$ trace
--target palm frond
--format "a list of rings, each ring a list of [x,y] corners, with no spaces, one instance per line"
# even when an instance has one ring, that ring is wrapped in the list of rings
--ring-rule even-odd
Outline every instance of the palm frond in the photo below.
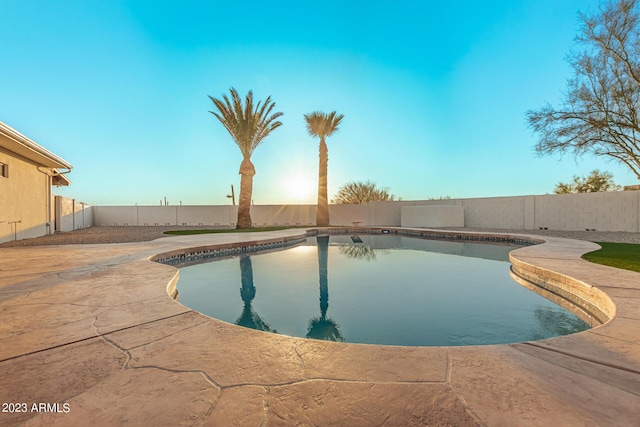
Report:
[[[323,139],[330,136],[337,131],[340,123],[345,116],[341,114],[337,115],[336,111],[327,114],[319,111],[314,111],[313,113],[303,115],[307,124],[307,131],[313,136]]]
[[[275,120],[284,114],[282,112],[272,113],[275,104],[269,96],[263,104],[261,100],[254,106],[252,90],[248,92],[243,102],[236,89],[231,86],[230,90],[231,100],[226,94],[222,94],[222,100],[209,96],[218,111],[210,111],[223,125],[235,141],[245,158],[250,158],[255,149],[273,130],[282,125],[280,121]]]

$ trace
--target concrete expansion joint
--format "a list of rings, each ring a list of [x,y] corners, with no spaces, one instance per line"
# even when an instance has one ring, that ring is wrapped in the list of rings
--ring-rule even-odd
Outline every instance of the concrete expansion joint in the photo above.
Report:
[[[176,331],[166,334],[159,338],[148,341],[142,343],[134,346],[129,347],[128,350],[133,350],[151,344],[155,343],[160,342],[174,335],[183,333],[188,330],[209,322],[206,320],[201,321],[201,322],[188,326]]]
[[[101,337],[91,336],[89,337],[82,338],[75,340],[70,341],[62,344],[52,346],[20,354],[2,359],[0,359],[0,363],[21,358],[23,357],[30,356],[36,354],[58,349],[82,342],[89,341],[93,340]]]
[[[456,396],[457,399],[463,407],[465,412],[472,418],[478,426],[482,427],[486,427],[486,424],[482,422],[481,418],[475,413],[467,403],[463,395],[456,391],[451,385],[452,384],[447,384],[447,390]]]
[[[234,388],[229,386],[223,386],[216,382],[206,371],[198,369],[188,370],[190,369],[176,369],[168,368],[156,365],[143,365],[139,366],[125,366],[125,369],[138,370],[153,369],[162,371],[167,372],[179,374],[192,374],[194,373],[199,374],[212,386],[219,391],[223,391],[228,388]]]
[[[123,370],[132,369],[130,370],[151,369],[155,369],[167,372],[176,373],[198,373],[212,386],[218,390],[221,391],[225,388],[219,384],[204,370],[183,370],[167,368],[155,365],[130,366],[130,364],[132,357],[129,349],[124,348],[108,337],[108,335],[124,330],[134,328],[142,325],[156,322],[162,320],[183,315],[187,313],[186,312],[143,323],[129,327],[116,330],[105,334],[101,333],[96,323],[99,316],[95,316],[92,324],[97,336],[121,352],[126,356],[126,360],[122,368]],[[168,336],[173,335],[173,333],[159,339],[153,341],[158,341]],[[197,326],[197,324],[183,329],[184,330]],[[139,345],[141,346],[149,344],[150,342]],[[199,324],[207,322],[205,320]]]
[[[0,292],[0,295],[11,295],[11,301],[14,305],[18,305],[17,302],[23,299],[25,299],[31,296],[31,292],[11,291],[3,291],[5,292]]]
[[[158,322],[177,317],[193,312],[193,310],[187,309],[187,310],[179,313],[166,316],[143,322],[138,323],[113,330],[100,335],[101,336],[105,336],[119,332],[134,329],[141,326],[147,325]],[[115,306],[110,306],[108,310],[119,307],[130,305],[130,303],[126,303],[121,305]],[[107,313],[105,311],[99,314]]]
[[[306,369],[305,364],[304,358],[302,356],[298,351],[296,342],[294,342],[293,345],[293,349],[297,356],[300,362],[301,367],[303,375],[303,379],[307,379]]]
[[[104,308],[110,309],[115,306],[106,305],[84,304],[68,302],[35,302],[33,303],[14,303],[15,306],[19,306],[23,307],[30,306],[66,306],[64,305],[79,307]]]
[[[597,287],[598,289],[617,290],[622,290],[628,292],[638,292],[638,290],[636,289],[630,289],[629,287],[619,286],[615,286],[603,284],[599,284]]]
[[[88,337],[80,338],[62,343],[63,344],[54,345],[36,350],[31,351],[2,359],[0,359],[0,363],[5,362],[40,353],[44,353],[48,351],[54,350],[65,347],[82,342],[94,340],[97,338],[103,338],[97,333],[95,337],[94,335]],[[60,303],[56,304],[52,303],[33,304],[19,304],[20,306],[35,305],[65,305],[64,303]],[[93,326],[97,318],[96,315],[90,325]],[[96,306],[89,305],[88,307],[94,307]],[[94,331],[96,329],[94,326]]]
[[[330,382],[350,384],[365,384],[373,386],[376,385],[420,385],[447,384],[443,381],[434,380],[430,381],[421,380],[393,381],[359,380],[353,379],[327,378],[318,377],[316,378],[310,378],[277,383],[241,383],[224,386],[220,386],[223,390],[227,389],[249,387],[263,387],[278,388],[309,383],[324,382]]]
[[[603,334],[596,331],[598,330],[589,330],[588,332],[591,334],[610,340],[621,342],[626,344],[637,345],[639,341],[636,341],[628,340],[617,337],[613,337],[609,335]],[[636,320],[640,320],[640,319],[631,318],[622,316],[617,316],[617,318],[621,319]]]
[[[536,348],[553,352],[577,359],[618,370],[640,375],[640,370],[630,368],[616,364],[607,362],[593,358],[591,358],[580,355],[566,351],[542,345],[532,342],[523,342],[522,345],[526,345],[531,346]],[[513,347],[517,349],[517,345]]]
[[[217,406],[217,404],[219,401],[222,395],[222,391],[219,392],[217,396],[212,402],[204,416],[202,421],[197,424],[200,425],[205,425],[206,421],[212,414]]]
[[[263,387],[265,391],[265,396],[263,399],[263,407],[264,417],[260,425],[261,427],[264,426],[268,425],[270,412],[269,411],[269,404],[268,397],[269,399],[270,389],[267,387]]]
[[[640,317],[636,317],[622,316],[618,315],[617,318],[622,319],[633,321],[640,321]],[[635,344],[638,342],[636,341],[623,340],[619,338],[614,338],[620,341]]]
[[[475,413],[467,403],[463,395],[459,392],[455,388],[451,381],[451,373],[453,369],[453,360],[450,356],[448,351],[445,354],[446,365],[445,380],[445,384],[448,391],[455,395],[463,407],[466,413],[474,419],[478,426],[485,427],[486,425],[482,422],[480,417]]]
[[[131,359],[131,355],[129,351],[122,347],[106,336],[100,332],[100,330],[96,323],[98,319],[98,315],[96,315],[93,320],[91,324],[97,336],[105,342],[124,354],[127,357],[123,366],[123,369],[127,369],[128,366]]]

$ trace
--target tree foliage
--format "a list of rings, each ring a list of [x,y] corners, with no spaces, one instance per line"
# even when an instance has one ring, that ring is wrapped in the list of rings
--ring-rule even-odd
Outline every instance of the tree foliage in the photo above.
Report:
[[[320,139],[319,146],[319,167],[318,196],[316,216],[316,222],[317,226],[329,226],[328,194],[328,150],[325,139],[337,131],[344,115],[338,114],[334,111],[328,114],[322,112],[316,111],[304,116],[309,134]]]
[[[375,183],[368,181],[366,182],[349,182],[340,187],[337,193],[331,202],[335,204],[367,204],[373,201],[394,201],[394,196],[389,193],[389,188],[378,188]]]
[[[587,177],[582,177],[574,176],[572,183],[565,183],[559,182],[554,190],[554,194],[582,193],[613,191],[620,191],[621,187],[613,182],[613,175],[608,172],[601,172],[596,169],[591,172]]]
[[[576,39],[583,50],[571,52],[568,60],[573,70],[573,77],[568,80],[567,89],[563,96],[562,105],[557,109],[548,104],[540,109],[527,111],[527,118],[530,126],[540,137],[535,149],[539,155],[570,153],[579,156],[586,153],[613,159],[626,165],[640,180],[640,145],[638,138],[640,131],[638,112],[640,105],[640,19],[637,0],[613,0],[601,7],[598,13],[591,15],[580,14],[580,32]]]
[[[255,168],[249,158],[260,143],[275,129],[283,124],[276,120],[284,114],[280,112],[272,113],[275,105],[268,96],[263,104],[260,100],[254,107],[252,90],[246,94],[244,105],[237,91],[232,86],[230,90],[231,100],[226,95],[222,95],[222,100],[208,96],[219,112],[210,111],[225,127],[241,151],[243,158],[239,171],[241,178],[241,184],[238,207],[238,215],[236,228],[240,229],[251,228],[252,224],[250,213],[250,208],[252,196],[252,185]]]

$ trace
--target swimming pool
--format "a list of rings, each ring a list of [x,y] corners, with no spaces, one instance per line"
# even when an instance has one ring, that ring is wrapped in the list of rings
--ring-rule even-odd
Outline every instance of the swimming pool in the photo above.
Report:
[[[311,236],[294,247],[280,250],[215,258],[209,262],[180,267],[179,299],[182,304],[212,317],[242,326],[299,337],[373,344],[427,346],[498,344],[541,339],[582,331],[590,327],[569,311],[517,284],[509,276],[508,252],[520,246],[502,244],[433,240],[396,235],[358,235]]]

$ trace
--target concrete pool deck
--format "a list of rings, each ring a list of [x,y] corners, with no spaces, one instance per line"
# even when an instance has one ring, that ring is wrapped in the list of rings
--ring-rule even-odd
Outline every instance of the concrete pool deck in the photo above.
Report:
[[[579,256],[598,247],[590,242],[544,236],[546,243],[512,251],[513,264],[542,276],[569,277],[605,292],[615,306],[615,317],[605,325],[577,334],[540,341],[505,345],[465,347],[389,347],[306,340],[245,329],[203,316],[177,303],[166,293],[177,280],[177,269],[147,260],[154,255],[195,247],[290,237],[302,234],[304,229],[273,232],[179,236],[135,243],[0,248],[0,395],[1,399],[0,425],[170,425],[364,425],[609,426],[638,426],[640,415],[640,274],[589,263]]]

